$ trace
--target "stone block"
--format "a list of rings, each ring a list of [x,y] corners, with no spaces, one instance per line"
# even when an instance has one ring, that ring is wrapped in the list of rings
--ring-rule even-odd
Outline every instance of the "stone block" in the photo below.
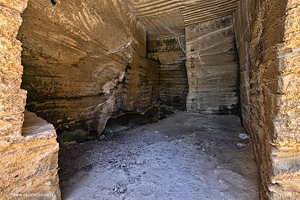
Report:
[[[12,199],[28,197],[32,199],[60,199],[60,193],[58,176],[57,172],[58,168],[58,154],[59,146],[56,140],[56,133],[54,127],[35,115],[35,113],[25,112],[25,120],[21,135],[15,137],[0,147],[1,156],[0,163],[1,168],[0,177],[0,185],[1,189],[0,194],[3,199]]]

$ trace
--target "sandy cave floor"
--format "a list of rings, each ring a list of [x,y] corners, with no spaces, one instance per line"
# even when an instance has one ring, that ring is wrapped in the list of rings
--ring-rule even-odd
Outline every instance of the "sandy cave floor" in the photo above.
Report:
[[[76,145],[61,147],[59,158],[59,171],[62,199],[78,200],[82,199],[113,200],[125,199],[142,200],[153,199],[170,200],[176,199],[185,200],[254,200],[259,199],[258,194],[259,182],[257,168],[252,153],[251,147],[239,148],[236,143],[245,143],[249,142],[239,138],[239,133],[245,133],[237,116],[204,115],[180,112],[170,117],[153,124],[148,124],[129,130],[113,134],[100,141],[90,141]]]

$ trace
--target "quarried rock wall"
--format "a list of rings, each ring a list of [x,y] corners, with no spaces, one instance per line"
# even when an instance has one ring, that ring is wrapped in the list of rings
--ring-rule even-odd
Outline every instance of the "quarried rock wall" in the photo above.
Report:
[[[160,99],[164,105],[171,106],[181,110],[186,110],[186,99],[188,91],[188,85],[187,74],[185,64],[186,59],[185,52],[185,36],[177,36],[169,38],[159,38],[155,39],[150,38],[147,42],[147,52],[148,57],[159,62],[159,75]]]
[[[16,137],[21,136],[21,129],[23,122],[24,116],[23,114],[26,101],[26,97],[27,91],[20,89],[22,78],[23,68],[21,64],[21,43],[16,38],[20,26],[22,21],[20,14],[27,6],[27,0],[15,2],[2,0],[0,3],[0,126],[0,146],[4,140],[10,140],[11,137]]]
[[[28,91],[27,109],[54,124],[58,131],[80,129],[90,132],[92,136],[99,136],[102,132],[108,119],[130,112],[142,113],[155,106],[158,98],[158,69],[156,63],[146,58],[146,29],[139,23],[132,10],[121,0],[112,0],[94,1],[90,0],[70,1],[59,1],[54,5],[51,1],[33,0],[28,2],[28,7],[22,16],[24,21],[17,36],[23,42],[22,63],[24,67],[24,71],[22,87]]]
[[[20,26],[22,21],[20,14],[27,7],[27,0],[10,1],[0,0],[0,170],[0,198],[8,200],[13,199],[46,199],[57,200],[61,199],[57,172],[58,168],[58,151],[59,147],[56,138],[56,133],[54,127],[32,113],[25,112],[25,123],[24,116],[26,97],[26,91],[20,88],[22,78],[23,68],[21,64],[21,44],[16,38]]]
[[[15,137],[0,148],[1,157],[0,158],[0,184],[1,190],[0,194],[2,199],[30,199],[45,200],[43,199],[59,200],[61,197],[59,185],[58,168],[58,155],[59,145],[56,140],[56,133],[54,127],[43,119],[39,118],[33,113],[25,111],[25,118],[21,137]]]
[[[272,1],[244,0],[239,2],[234,21],[236,36],[237,46],[240,62],[240,92],[242,109],[243,123],[246,130],[250,133],[256,159],[259,167],[261,179],[260,192],[260,199],[300,199],[300,136],[299,132],[300,116],[300,104],[299,100],[300,82],[299,52],[300,42],[300,11],[299,0],[276,0]]]
[[[232,16],[226,17],[198,24],[189,25],[185,28],[186,38],[186,66],[188,78],[189,90],[186,105],[188,112],[197,112],[205,114],[238,114],[238,61],[235,43],[235,38],[234,33]]]

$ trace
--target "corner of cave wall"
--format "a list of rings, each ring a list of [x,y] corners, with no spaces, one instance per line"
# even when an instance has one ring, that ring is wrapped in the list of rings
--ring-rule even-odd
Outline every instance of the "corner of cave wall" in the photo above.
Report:
[[[71,1],[63,1],[53,6],[50,1],[46,3],[41,0],[29,1],[28,7],[22,15],[24,22],[20,28],[18,37],[23,44],[22,61],[24,68],[22,87],[28,91],[27,109],[53,124],[58,132],[71,131],[82,129],[90,134],[90,138],[98,137],[104,129],[108,119],[117,117],[127,113],[144,113],[149,109],[156,106],[158,98],[158,70],[157,63],[146,58],[146,29],[138,21],[131,9],[122,1],[97,2],[89,0],[82,1],[75,3]]]
[[[20,0],[18,1],[0,1],[0,43],[1,41],[0,69],[0,150],[1,155],[0,162],[1,169],[0,174],[0,195],[2,199],[13,199],[36,194],[48,195],[52,199],[60,199],[60,193],[57,170],[58,164],[58,151],[59,147],[56,141],[56,133],[54,127],[32,113],[24,112],[27,91],[20,89],[22,78],[23,68],[21,64],[21,44],[16,38],[20,26],[22,21],[20,14],[27,7],[27,0]]]
[[[238,82],[238,77],[239,67],[235,42],[235,37],[234,32],[232,15],[226,17],[202,23],[190,25],[185,28],[186,38],[186,65],[188,80],[189,90],[186,103],[188,112],[196,112],[204,114],[238,114],[239,105]]]
[[[188,82],[186,68],[185,64],[186,60],[185,49],[185,35],[179,35],[167,38],[149,38],[147,42],[147,56],[151,59],[157,61],[159,64],[159,97],[162,102],[162,105],[171,106],[177,109],[182,110],[186,110],[186,99],[188,91]]]
[[[240,1],[234,19],[237,45],[240,62],[240,91],[243,121],[244,126],[251,136],[253,149],[260,172],[261,177],[260,196],[261,199],[298,199],[300,188],[299,176],[300,172],[299,161],[300,156],[299,151],[300,142],[299,135],[299,102],[295,99],[299,99],[299,31],[299,12],[300,10],[295,1],[289,0],[264,1],[258,2],[254,0]]]

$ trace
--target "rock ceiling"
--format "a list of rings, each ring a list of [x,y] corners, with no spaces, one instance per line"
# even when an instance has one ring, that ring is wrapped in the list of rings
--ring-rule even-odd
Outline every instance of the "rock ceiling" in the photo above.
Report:
[[[237,4],[238,0],[124,0],[129,7],[133,10],[139,19],[142,24],[146,26],[151,37],[165,37],[184,34],[184,27],[188,25],[207,21],[227,16],[231,14],[235,11]]]

